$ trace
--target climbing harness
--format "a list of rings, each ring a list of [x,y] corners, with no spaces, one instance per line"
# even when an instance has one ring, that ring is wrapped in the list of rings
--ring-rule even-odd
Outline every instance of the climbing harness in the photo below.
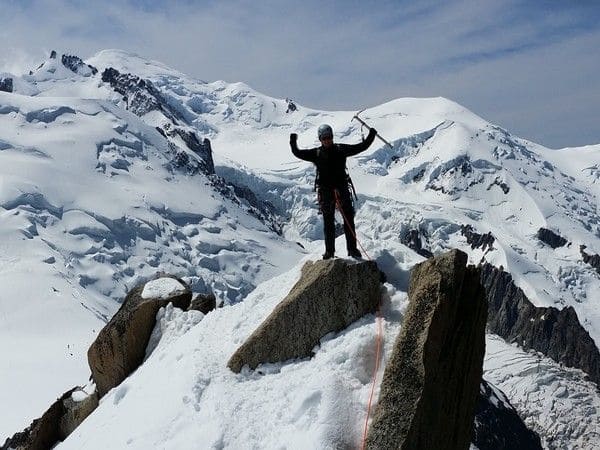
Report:
[[[381,311],[381,299],[378,304],[376,316],[377,331],[376,340],[375,365],[372,377],[370,393],[367,408],[361,446],[361,450],[365,450],[368,429],[368,425],[377,377],[379,369],[383,333],[383,329]],[[358,239],[354,230],[350,227],[349,222],[343,210],[340,197],[337,188],[334,192],[336,205],[342,216],[347,226],[351,231],[356,241],[369,261],[373,260],[368,254]]]
[[[345,169],[345,180],[349,191],[354,200],[358,200],[356,189],[351,178],[349,171],[346,164]],[[320,208],[321,204],[321,195],[319,189],[318,190],[319,184],[319,173],[317,170],[313,186],[313,191],[317,192],[317,202]],[[321,148],[317,149],[318,155],[321,150]],[[352,201],[352,207],[354,207],[354,201]],[[321,214],[321,211],[319,207],[319,214]]]
[[[355,200],[358,200],[355,187],[351,178],[348,170],[346,166],[346,180],[350,193],[352,194],[351,197],[353,196]],[[354,203],[353,201],[353,205],[354,207]]]

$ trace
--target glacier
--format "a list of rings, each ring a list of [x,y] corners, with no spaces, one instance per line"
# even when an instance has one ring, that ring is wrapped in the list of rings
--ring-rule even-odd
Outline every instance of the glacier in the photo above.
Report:
[[[158,326],[164,328],[145,364],[102,400],[99,408],[59,448],[196,448],[322,448],[354,445],[360,437],[373,365],[375,317],[365,317],[348,330],[324,340],[313,359],[263,367],[261,373],[231,374],[225,368],[226,357],[285,294],[298,277],[301,262],[319,257],[323,247],[321,223],[313,190],[314,168],[290,154],[289,133],[299,133],[299,147],[317,146],[316,128],[325,121],[333,127],[336,141],[358,142],[364,132],[351,111],[318,111],[296,103],[298,109],[288,112],[288,102],[261,94],[245,84],[199,81],[155,61],[118,50],[105,50],[71,68],[55,56],[27,75],[0,74],[12,78],[12,92],[0,92],[0,353],[7,356],[0,363],[0,403],[5,405],[0,422],[0,440],[23,428],[67,388],[88,382],[86,349],[130,288],[162,271],[183,277],[196,292],[213,291],[224,307],[202,318],[174,310],[163,311]],[[600,341],[600,276],[582,257],[580,247],[600,255],[600,145],[555,150],[521,139],[445,98],[400,98],[367,109],[360,115],[394,145],[392,150],[376,141],[368,150],[347,161],[358,193],[356,224],[359,240],[389,277],[384,312],[384,361],[401,323],[410,268],[424,258],[401,242],[414,231],[425,249],[435,254],[454,247],[467,252],[471,263],[487,262],[505,268],[535,306],[572,307],[597,346]],[[514,360],[535,357],[514,346],[499,347],[498,338],[490,334],[484,377],[501,387],[549,448],[559,442],[579,448],[594,448],[589,433],[599,435],[600,411],[584,404],[598,405],[598,391],[582,376],[568,386],[570,403],[564,406],[562,388],[551,389],[525,375],[506,377],[500,368]],[[492,247],[472,248],[461,231],[462,225],[495,238]],[[547,228],[565,237],[569,244],[553,249],[536,238],[539,228]],[[575,430],[560,424],[561,411],[580,408],[585,418]],[[130,76],[119,92],[101,77],[108,68]],[[572,379],[571,370],[556,365],[547,371],[560,379]],[[198,150],[209,140],[211,163]],[[533,403],[523,390],[544,398]]]

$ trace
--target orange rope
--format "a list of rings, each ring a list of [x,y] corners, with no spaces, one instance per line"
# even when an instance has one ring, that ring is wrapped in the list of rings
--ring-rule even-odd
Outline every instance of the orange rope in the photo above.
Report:
[[[377,325],[376,352],[376,357],[375,366],[373,374],[370,394],[368,403],[367,410],[364,427],[362,441],[361,450],[365,450],[368,428],[368,424],[374,392],[379,366],[381,348],[382,334],[382,323],[380,311],[380,304],[378,307],[376,319]]]
[[[377,310],[376,319],[377,327],[376,346],[375,365],[373,373],[371,387],[367,409],[362,439],[361,450],[364,450],[366,446],[366,441],[368,429],[368,424],[376,382],[379,365],[382,339],[383,330],[382,332],[381,307],[381,302],[379,302]],[[334,189],[336,204],[347,226],[351,231],[358,244],[363,251],[363,253],[367,256],[368,260],[372,261],[372,258],[368,254],[358,239],[355,232],[350,225],[342,207],[338,191]]]
[[[336,204],[347,226],[350,230],[356,241],[365,255],[366,255],[368,260],[372,261],[372,259],[368,254],[358,239],[355,232],[350,225],[348,220],[343,210],[337,189],[334,190]]]

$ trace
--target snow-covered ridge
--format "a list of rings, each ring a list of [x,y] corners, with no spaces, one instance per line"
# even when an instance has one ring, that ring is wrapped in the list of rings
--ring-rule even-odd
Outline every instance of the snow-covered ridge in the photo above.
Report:
[[[228,190],[232,188],[195,170],[191,176],[187,165],[181,166],[176,157],[186,147],[173,145],[154,127],[120,106],[112,97],[114,93],[96,75],[84,76],[71,71],[53,58],[42,65],[35,74],[17,79],[15,93],[0,92],[0,234],[0,278],[5,287],[0,304],[2,316],[2,353],[14,355],[0,366],[4,387],[0,394],[2,404],[15,405],[10,416],[2,419],[0,434],[5,435],[23,427],[52,401],[56,393],[87,378],[86,349],[96,333],[118,307],[117,303],[131,287],[161,271],[185,276],[197,291],[211,290],[227,302],[241,301],[258,283],[291,266],[303,250],[294,243],[285,242]],[[31,399],[23,403],[9,387],[18,380],[30,386]],[[43,383],[36,379],[42,368],[47,374]],[[34,349],[40,346],[45,349],[38,354]]]
[[[154,61],[122,51],[106,50],[88,59],[74,71],[57,58],[50,58],[28,76],[11,76],[14,93],[0,92],[0,279],[5,287],[0,302],[0,352],[14,356],[0,365],[0,385],[12,387],[18,380],[28,385],[28,401],[21,401],[10,388],[0,388],[0,404],[13,405],[10,416],[0,420],[0,438],[23,427],[61,392],[86,380],[85,350],[127,289],[158,272],[176,273],[191,282],[195,291],[212,290],[229,304],[244,300],[260,283],[286,271],[308,253],[314,258],[321,253],[321,225],[313,191],[314,167],[293,158],[289,150],[289,132],[298,133],[300,148],[316,146],[316,129],[321,122],[333,125],[336,141],[359,142],[362,129],[350,111],[317,111],[298,104],[296,111],[288,111],[288,102],[258,93],[243,83],[207,82],[194,79]],[[420,99],[397,99],[366,110],[360,115],[394,145],[391,150],[378,141],[365,152],[347,162],[359,195],[356,223],[360,241],[400,292],[407,288],[408,269],[422,258],[401,243],[402,238],[415,231],[426,249],[435,253],[454,247],[465,250],[474,264],[483,259],[505,267],[536,306],[573,306],[586,330],[600,343],[600,276],[582,257],[579,248],[584,244],[589,254],[600,254],[598,146],[552,151],[512,135],[453,102],[442,98]],[[159,95],[162,108],[135,115],[126,98],[101,77],[109,67],[150,83]],[[198,158],[176,129],[210,140],[215,172],[226,180],[218,184],[202,170],[187,170]],[[495,238],[493,249],[472,249],[461,232],[462,225]],[[540,227],[551,229],[569,241],[564,247],[552,249],[535,238]],[[271,222],[252,212],[244,197],[266,207]],[[284,224],[281,237],[272,231],[273,222]],[[189,160],[181,166],[177,161],[183,152]],[[42,383],[37,377],[42,367],[47,376]]]

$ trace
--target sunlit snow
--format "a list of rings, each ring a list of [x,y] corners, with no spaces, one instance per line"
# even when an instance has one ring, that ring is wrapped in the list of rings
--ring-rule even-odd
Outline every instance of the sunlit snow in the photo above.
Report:
[[[266,366],[237,375],[225,368],[229,356],[284,297],[298,278],[302,262],[319,258],[323,250],[322,225],[313,190],[314,166],[294,158],[289,149],[289,133],[297,133],[301,149],[317,145],[316,127],[325,122],[333,127],[337,142],[356,143],[365,132],[350,111],[318,111],[302,106],[288,114],[286,100],[267,97],[244,84],[196,80],[156,62],[121,51],[104,50],[85,62],[98,68],[98,74],[72,72],[51,58],[31,74],[13,78],[15,92],[0,94],[0,355],[0,419],[0,441],[25,427],[66,390],[88,383],[87,349],[130,289],[162,272],[176,275],[191,285],[193,292],[213,292],[224,306],[206,315],[167,307],[160,311],[144,365],[102,399],[100,406],[58,449],[154,448],[355,448],[360,439],[374,362],[375,316],[366,316],[341,333],[325,337],[311,359]],[[424,259],[401,242],[416,229],[424,248],[436,254],[457,246],[468,253],[471,264],[484,260],[507,270],[536,306],[574,307],[585,329],[600,343],[600,276],[580,255],[581,244],[592,254],[600,254],[600,145],[552,151],[512,135],[445,98],[401,98],[365,110],[360,116],[392,143],[393,150],[377,140],[367,151],[347,160],[358,193],[356,222],[359,241],[388,277],[382,312],[385,334],[380,377],[399,329],[406,304],[410,267]],[[530,424],[536,414],[541,432],[588,445],[582,434],[597,433],[598,414],[585,406],[598,404],[598,395],[579,376],[489,337],[484,376],[505,392]],[[164,111],[154,110],[139,118],[127,109],[127,101],[100,78],[107,66],[151,81],[182,126],[211,141],[216,176],[184,171],[174,166],[176,136],[170,142],[156,128],[171,122]],[[472,249],[460,231],[464,224],[495,237],[492,250]],[[539,227],[549,228],[568,239],[568,244],[554,250],[535,238]],[[173,290],[176,280],[166,278],[145,285],[160,297]],[[568,409],[588,415],[571,428],[561,419]],[[274,219],[267,220],[251,207],[249,191]],[[534,370],[548,370],[554,380],[534,378]],[[337,256],[345,257],[344,237],[337,238]],[[198,156],[183,148],[192,161]]]

